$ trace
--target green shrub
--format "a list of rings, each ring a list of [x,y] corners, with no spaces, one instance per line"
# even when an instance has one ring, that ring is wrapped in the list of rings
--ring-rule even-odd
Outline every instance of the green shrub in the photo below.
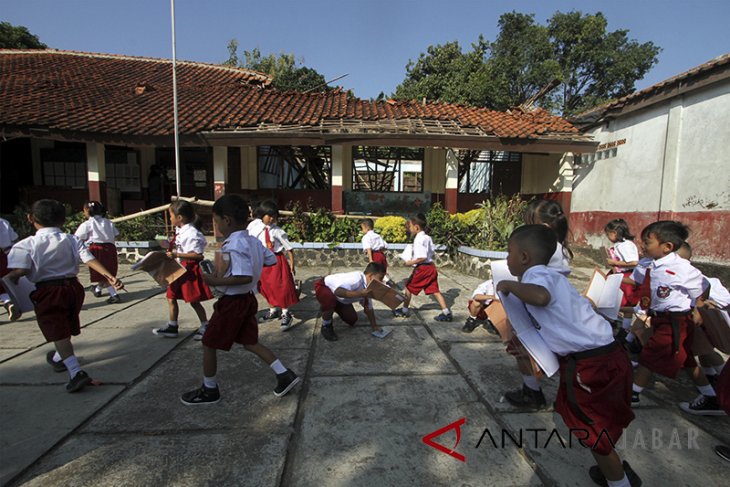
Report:
[[[402,243],[407,242],[408,238],[405,227],[406,219],[400,216],[385,216],[374,221],[374,230],[381,235],[384,240],[389,243]]]
[[[120,233],[116,240],[131,241],[146,241],[155,240],[155,236],[159,233],[164,233],[165,225],[162,214],[144,216],[130,220],[119,222],[115,224]]]
[[[470,229],[457,218],[452,218],[439,201],[432,205],[426,216],[428,226],[430,230],[429,234],[436,245],[444,245],[450,253],[454,252],[459,246],[468,244]]]
[[[280,224],[287,234],[290,240],[302,242],[310,241],[311,227],[310,218],[303,212],[305,211],[300,202],[296,201],[287,210],[292,211],[293,215],[281,219]]]

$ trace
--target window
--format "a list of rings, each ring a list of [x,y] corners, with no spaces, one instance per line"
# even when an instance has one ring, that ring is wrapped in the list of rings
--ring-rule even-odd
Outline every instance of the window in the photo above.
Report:
[[[257,149],[259,189],[298,189],[325,190],[331,188],[331,146],[259,146]]]
[[[54,148],[49,148],[41,149],[41,157],[43,172],[43,177],[44,185],[79,189],[83,189],[87,187],[87,175],[86,154],[84,144],[72,143],[56,142]]]
[[[108,147],[105,152],[106,168],[106,179],[108,188],[115,188],[122,192],[141,192],[140,169],[138,161],[138,155],[136,151],[122,147]]]
[[[521,153],[501,151],[493,151],[463,150],[456,153],[459,161],[459,193],[486,193],[490,194],[519,192],[519,184],[521,173]],[[516,191],[514,188],[516,182]]]
[[[352,185],[353,191],[402,192],[423,192],[423,170],[424,148],[381,147],[355,146],[353,150],[353,176]]]

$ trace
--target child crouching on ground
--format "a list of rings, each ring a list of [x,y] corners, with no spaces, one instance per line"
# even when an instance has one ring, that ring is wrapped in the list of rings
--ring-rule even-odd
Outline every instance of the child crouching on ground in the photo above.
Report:
[[[84,287],[78,282],[79,261],[82,261],[105,278],[116,289],[123,289],[123,283],[111,274],[89,251],[77,237],[64,233],[60,228],[65,222],[65,208],[59,201],[44,199],[34,202],[29,219],[36,230],[35,234],[15,244],[8,255],[9,278],[16,283],[24,275],[36,285],[36,290],[31,294],[39,327],[45,339],[55,344],[56,352],[47,353],[47,360],[56,372],[68,371],[70,379],[65,388],[69,393],[78,392],[93,381],[80,366],[71,342],[71,336],[80,335],[80,323],[79,316],[84,299]]]
[[[294,372],[286,368],[268,348],[258,342],[257,300],[253,293],[256,288],[264,265],[271,266],[277,262],[274,254],[246,232],[246,224],[249,214],[248,204],[238,195],[224,195],[216,201],[212,209],[215,227],[226,239],[220,251],[230,253],[230,264],[223,277],[204,274],[203,278],[208,285],[217,287],[224,294],[214,305],[214,312],[202,337],[203,353],[203,383],[201,387],[181,395],[181,401],[186,405],[195,405],[215,403],[221,399],[217,379],[217,350],[229,351],[234,343],[240,343],[245,349],[254,353],[272,368],[278,379],[274,394],[279,397],[289,392],[300,380]]]
[[[589,470],[589,475],[597,484],[624,487],[641,485],[641,481],[626,462],[622,462],[613,446],[634,417],[631,407],[631,368],[628,356],[624,349],[614,340],[611,325],[593,310],[588,300],[581,296],[564,276],[546,266],[557,245],[556,234],[544,225],[525,225],[512,233],[508,243],[508,266],[511,273],[518,277],[520,281],[501,281],[496,288],[499,292],[513,295],[522,301],[538,332],[550,349],[559,356],[560,370],[560,383],[556,399],[555,410],[584,446],[590,447],[597,464]]]

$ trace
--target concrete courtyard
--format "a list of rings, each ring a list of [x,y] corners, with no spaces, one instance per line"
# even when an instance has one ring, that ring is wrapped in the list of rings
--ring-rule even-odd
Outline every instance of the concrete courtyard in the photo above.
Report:
[[[201,344],[191,338],[198,325],[191,307],[181,304],[181,337],[174,339],[155,337],[150,330],[165,323],[167,310],[164,293],[146,274],[133,272],[125,265],[120,271],[129,292],[122,293],[123,303],[111,305],[87,292],[82,318],[82,334],[73,341],[82,365],[100,384],[73,395],[64,391],[67,374],[54,373],[44,356],[53,346],[45,343],[31,313],[13,324],[0,317],[0,484],[38,486],[194,485],[307,486],[592,486],[587,472],[592,456],[572,439],[559,418],[551,412],[527,413],[516,411],[501,399],[503,391],[520,385],[520,376],[499,340],[479,328],[471,334],[461,333],[468,298],[479,280],[447,268],[440,271],[440,284],[457,317],[453,323],[436,323],[437,303],[422,296],[415,299],[416,312],[409,320],[395,320],[382,304],[377,309],[379,323],[394,330],[384,341],[371,337],[365,316],[353,329],[335,320],[339,342],[326,342],[319,334],[320,321],[312,287],[315,277],[351,269],[299,268],[297,278],[305,280],[303,299],[294,309],[296,327],[281,333],[277,321],[260,325],[260,340],[301,376],[303,382],[283,399],[273,396],[274,372],[240,347],[219,355],[220,403],[188,408],[178,399],[181,393],[199,386],[202,377]],[[648,486],[726,485],[730,465],[712,452],[715,444],[730,444],[730,422],[727,417],[691,417],[682,413],[676,405],[697,395],[688,382],[660,379],[646,394],[618,448]],[[465,462],[424,444],[421,437],[463,419],[458,446],[455,427],[433,440],[465,457]],[[585,265],[574,270],[573,282],[581,290],[592,269]],[[557,383],[555,377],[544,384],[549,404],[554,399]],[[394,266],[390,274],[402,283],[409,269]],[[506,434],[518,440],[523,434],[521,449]],[[212,313],[212,300],[205,307]]]

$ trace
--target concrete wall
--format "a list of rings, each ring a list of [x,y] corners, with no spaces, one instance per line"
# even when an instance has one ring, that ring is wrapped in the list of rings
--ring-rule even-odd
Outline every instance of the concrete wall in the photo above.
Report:
[[[730,177],[727,143],[730,138],[730,82],[725,81],[664,101],[614,120],[589,132],[602,144],[618,143],[615,147],[600,150],[595,156],[582,157],[580,166],[575,169],[571,214],[571,230],[576,241],[596,247],[606,244],[601,231],[608,219],[625,218],[634,232],[640,232],[645,225],[658,219],[677,219],[689,225],[691,230],[690,239],[698,259],[730,264],[730,244],[726,237],[730,229]]]

